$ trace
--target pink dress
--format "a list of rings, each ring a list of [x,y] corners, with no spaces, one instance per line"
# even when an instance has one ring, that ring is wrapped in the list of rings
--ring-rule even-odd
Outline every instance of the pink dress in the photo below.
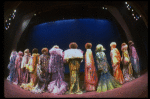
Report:
[[[68,85],[64,80],[64,73],[65,69],[63,65],[63,51],[64,50],[53,48],[49,50],[50,55],[49,68],[49,73],[52,73],[52,80],[49,84],[48,87],[48,91],[51,93],[59,95],[63,94],[67,91],[67,87]]]
[[[87,49],[86,53],[85,54],[85,81],[86,91],[95,91],[96,90],[97,82],[98,84],[98,79],[97,75],[94,61],[93,54],[91,50],[92,49]]]

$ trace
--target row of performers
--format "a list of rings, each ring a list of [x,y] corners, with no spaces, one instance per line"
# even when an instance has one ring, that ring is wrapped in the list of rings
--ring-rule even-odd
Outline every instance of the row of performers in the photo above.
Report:
[[[79,82],[79,74],[80,64],[83,60],[83,51],[79,49],[77,49],[78,45],[74,42],[73,42],[69,44],[69,49],[68,49],[63,52],[63,50],[59,48],[60,47],[56,45],[51,49],[49,50],[50,56],[48,54],[48,48],[44,48],[40,51],[42,51],[42,55],[38,55],[38,49],[34,48],[32,51],[32,57],[30,54],[28,49],[27,48],[24,52],[24,56],[23,57],[23,52],[19,51],[18,53],[15,51],[12,52],[10,58],[10,62],[8,66],[9,71],[10,69],[10,74],[7,78],[10,82],[14,82],[17,81],[17,84],[22,88],[26,90],[28,90],[34,93],[51,92],[49,93],[60,94],[82,94],[84,91],[80,89]],[[100,75],[99,80],[96,72],[96,68],[94,62],[93,54],[91,49],[92,45],[91,43],[86,43],[85,45],[86,51],[84,59],[85,59],[85,75],[84,79],[85,91],[90,91],[105,92],[105,91],[114,89],[119,87],[126,82],[131,81],[136,78],[140,76],[139,61],[138,54],[137,56],[136,50],[132,41],[129,41],[129,46],[130,50],[128,55],[128,46],[126,43],[122,43],[121,47],[122,53],[122,58],[120,54],[120,53],[116,47],[116,43],[114,42],[113,41],[110,45],[111,49],[110,56],[113,69],[113,77],[110,72],[110,67],[107,60],[106,56],[104,52],[105,48],[100,44],[97,45],[95,50],[96,54],[96,61],[99,72],[100,70]],[[69,65],[70,75],[70,84],[68,85],[64,80],[64,71],[65,73],[64,63],[67,63]],[[123,64],[123,70],[120,69],[120,62],[124,63]],[[134,72],[134,77],[133,75]]]

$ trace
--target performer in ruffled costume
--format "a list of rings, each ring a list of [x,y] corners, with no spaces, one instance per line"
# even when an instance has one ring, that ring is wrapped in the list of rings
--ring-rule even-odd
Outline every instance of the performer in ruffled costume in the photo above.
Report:
[[[123,74],[125,82],[132,81],[134,79],[135,79],[132,74],[133,74],[132,66],[128,52],[128,45],[126,43],[122,43],[121,48],[122,54],[122,58],[121,58],[123,66]]]
[[[86,91],[95,91],[97,86],[98,80],[96,69],[94,61],[93,54],[91,49],[92,45],[91,43],[86,43],[85,46],[86,50],[87,48],[85,55],[85,79],[83,80],[85,80],[84,84],[85,82]]]
[[[117,81],[118,80],[122,85],[124,82],[124,80],[122,72],[120,68],[120,64],[121,58],[120,53],[116,47],[117,43],[116,45],[116,42],[111,42],[110,46],[111,48],[110,54],[112,66],[113,68],[113,75]]]
[[[24,55],[22,59],[21,67],[22,75],[21,73],[22,83],[29,83],[30,79],[30,76],[29,71],[26,67],[27,63],[28,65],[29,60],[31,57],[29,54],[29,49],[25,49],[24,51]]]
[[[77,49],[78,45],[74,42],[73,42],[69,44],[69,48],[71,48],[64,51],[64,57],[65,61],[69,64],[70,74],[70,87],[69,91],[66,92],[66,94],[81,94],[83,93],[80,88],[79,85],[79,74],[80,64],[83,58],[83,51],[79,49]]]
[[[134,43],[131,41],[128,42],[129,46],[129,54],[130,58],[133,68],[133,76],[136,78],[140,77],[140,68],[139,59],[138,55],[134,46]]]
[[[21,85],[22,81],[21,76],[22,72],[21,71],[21,65],[23,53],[22,51],[19,51],[15,61],[15,66],[17,73],[17,81],[18,79],[17,84],[20,85]]]
[[[32,55],[28,63],[27,65],[26,63],[26,69],[28,69],[30,73],[30,83],[25,84],[27,83],[22,83],[22,85],[20,87],[26,90],[27,90],[31,91],[33,87],[37,84],[38,80],[37,73],[37,66],[39,62],[39,57],[40,55],[38,53],[38,49],[34,48],[32,51]]]
[[[53,48],[49,50],[50,55],[49,68],[49,73],[53,74],[52,75],[52,80],[49,84],[48,87],[48,91],[51,93],[55,94],[60,95],[64,94],[67,90],[67,88],[68,84],[64,81],[64,74],[65,70],[63,62],[63,50],[59,48],[60,47],[56,45],[54,46],[53,47]]]
[[[8,65],[8,69],[10,70],[10,73],[8,77],[7,78],[12,84],[15,74],[15,61],[17,56],[17,52],[16,51],[12,51],[10,57],[10,61]]]
[[[39,79],[37,85],[30,91],[33,93],[38,94],[36,93],[41,93],[47,90],[48,84],[50,80],[50,74],[48,72],[49,56],[48,53],[48,49],[46,48],[44,48],[40,51],[42,52],[42,56],[41,54],[39,60],[39,65],[37,65],[37,75]]]
[[[115,79],[110,73],[110,67],[107,60],[105,53],[102,51],[107,50],[100,44],[99,43],[96,47],[95,54],[96,52],[96,60],[98,68],[98,69],[100,72],[101,73],[100,76],[98,84],[97,91],[97,92],[101,93],[99,92],[106,92],[107,90],[111,90],[115,88],[121,87],[121,86],[120,82]]]

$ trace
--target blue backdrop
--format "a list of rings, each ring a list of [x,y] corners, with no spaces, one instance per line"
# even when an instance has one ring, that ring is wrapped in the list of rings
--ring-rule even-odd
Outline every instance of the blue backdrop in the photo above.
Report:
[[[120,52],[122,40],[118,31],[117,27],[112,21],[105,19],[69,19],[67,20],[59,20],[59,21],[43,23],[35,26],[29,31],[30,34],[28,38],[27,45],[30,50],[30,52],[33,48],[37,48],[38,49],[40,54],[41,54],[41,49],[44,47],[48,47],[46,48],[51,49],[54,45],[58,44],[61,49],[65,50],[69,48],[69,43],[71,42],[75,42],[78,44],[78,48],[83,50],[85,55],[86,48],[85,50],[85,44],[88,42],[92,43],[92,48],[94,59],[95,57],[95,49],[97,44],[102,44],[106,49],[105,54],[106,52],[106,56],[111,67],[110,52],[110,44],[113,40],[114,41],[117,43],[117,47],[119,50]],[[80,71],[83,72],[84,72],[84,63],[85,62],[81,63]],[[69,73],[69,67],[67,66],[65,66],[65,73]],[[95,63],[96,68],[97,68],[97,64]]]

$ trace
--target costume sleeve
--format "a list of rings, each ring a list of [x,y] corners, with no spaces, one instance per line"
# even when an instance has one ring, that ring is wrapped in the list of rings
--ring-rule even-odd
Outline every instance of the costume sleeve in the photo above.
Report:
[[[21,68],[25,67],[24,66],[24,57],[22,57]]]
[[[17,66],[19,57],[16,57],[15,64],[15,68]]]
[[[33,61],[32,60],[34,59],[31,58],[28,63],[26,67],[29,71],[29,72],[33,72]]]

